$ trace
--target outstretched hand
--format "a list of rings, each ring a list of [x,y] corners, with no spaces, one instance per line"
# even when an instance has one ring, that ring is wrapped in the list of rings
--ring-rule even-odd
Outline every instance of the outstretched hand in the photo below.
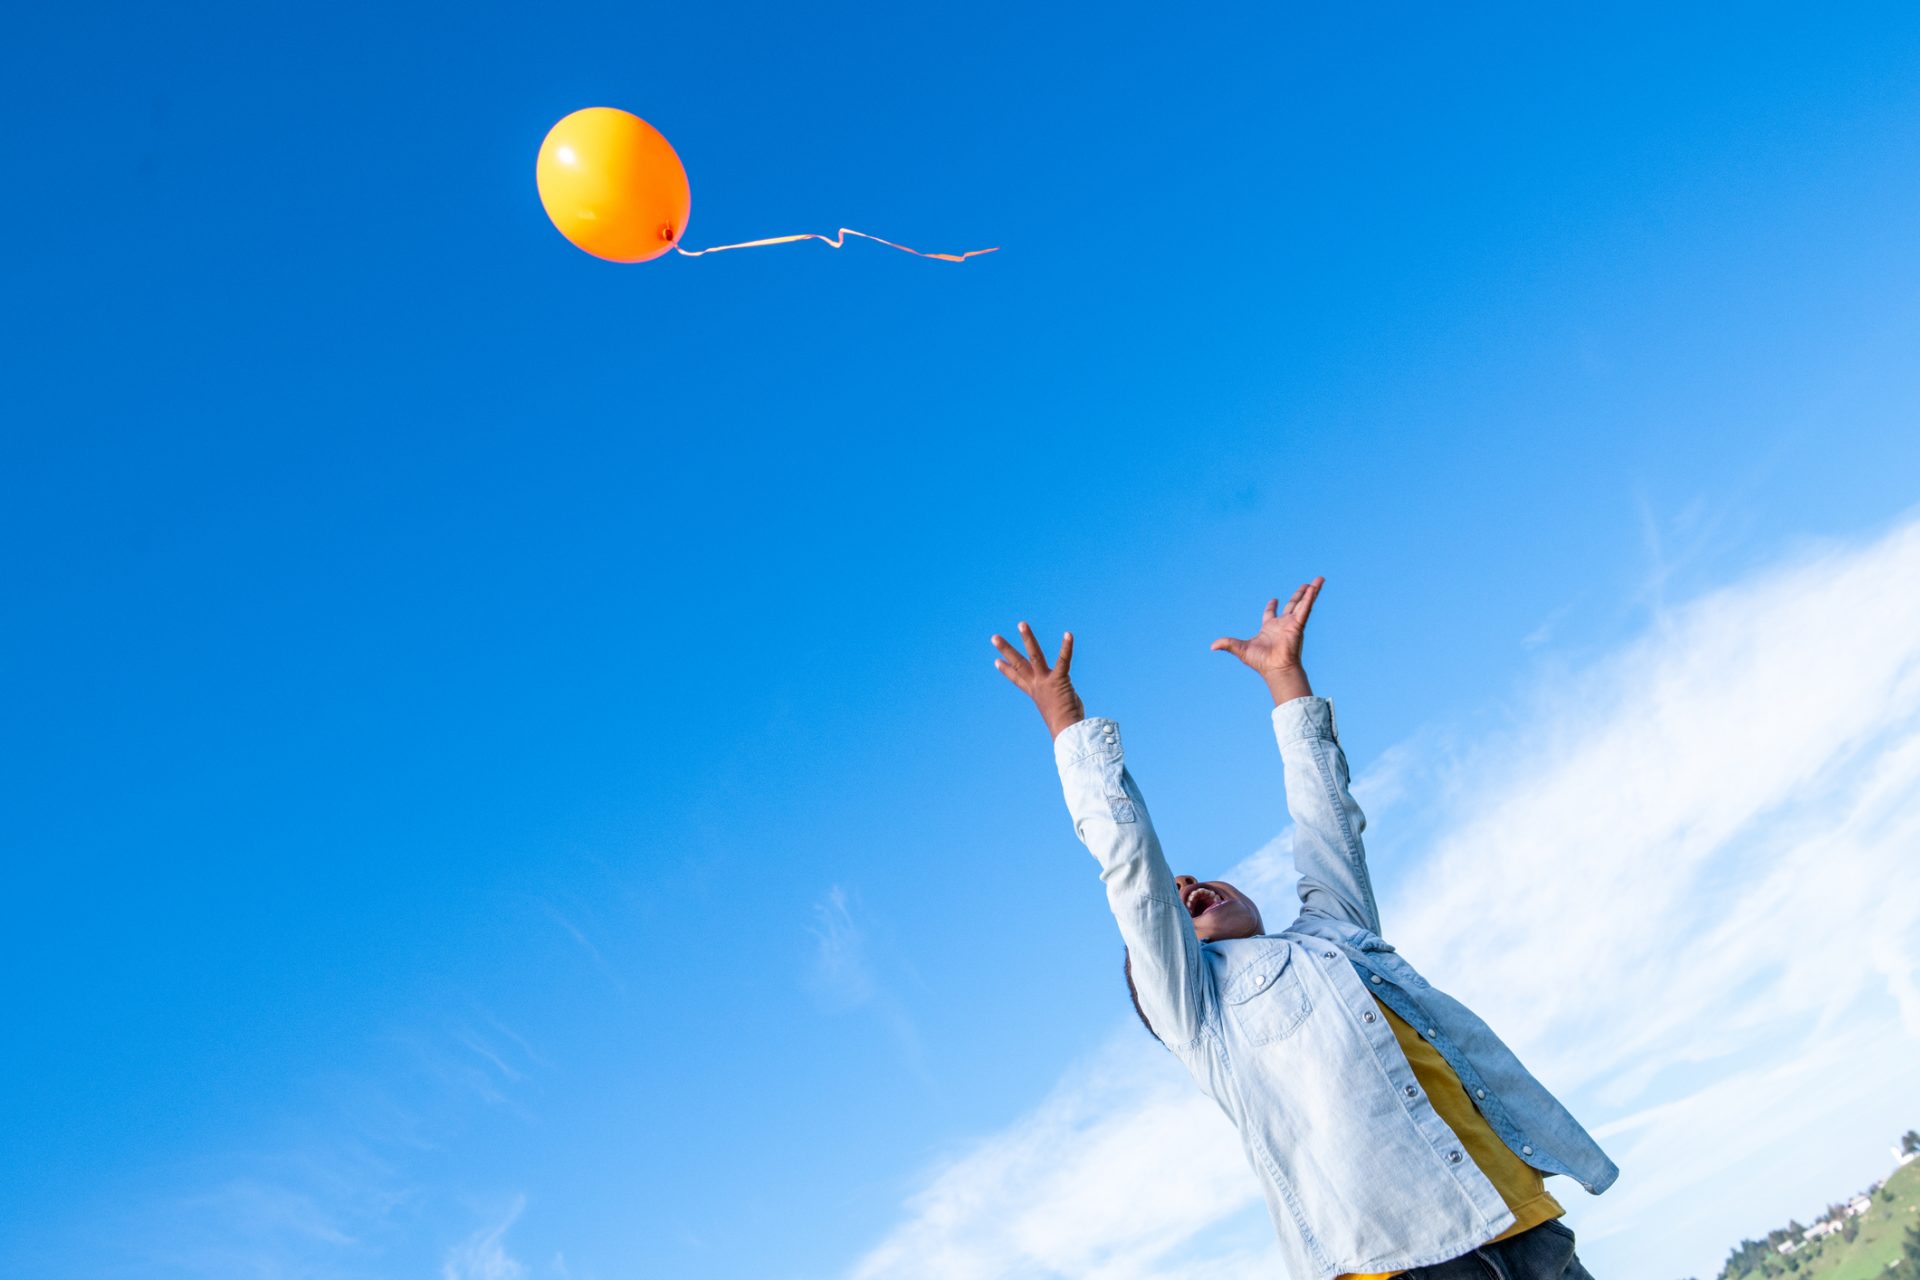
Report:
[[[1022,621],[1017,625],[1027,651],[1024,657],[998,633],[991,637],[991,642],[1003,656],[995,661],[995,667],[1032,699],[1052,735],[1085,718],[1083,705],[1070,680],[1073,639],[1071,632],[1065,632],[1056,662],[1050,667],[1028,623]]]
[[[1211,651],[1228,651],[1267,680],[1277,702],[1310,694],[1302,663],[1302,649],[1306,624],[1325,577],[1317,577],[1297,588],[1281,610],[1278,598],[1270,599],[1264,609],[1259,630],[1248,640],[1222,636],[1210,645]]]

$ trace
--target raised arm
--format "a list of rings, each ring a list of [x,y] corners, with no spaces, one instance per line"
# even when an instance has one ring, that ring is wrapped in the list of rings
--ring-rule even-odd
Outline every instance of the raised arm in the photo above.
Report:
[[[1276,598],[1267,603],[1257,635],[1246,641],[1223,637],[1210,647],[1230,652],[1263,677],[1274,700],[1273,723],[1283,762],[1286,800],[1294,825],[1293,850],[1303,910],[1357,924],[1377,934],[1380,924],[1361,837],[1366,817],[1351,795],[1349,769],[1338,739],[1331,701],[1313,695],[1301,661],[1305,625],[1325,578],[1318,578],[1296,590],[1282,611]]]
[[[1003,656],[994,665],[1033,699],[1052,737],[1055,761],[1075,833],[1097,860],[1110,907],[1128,950],[1137,998],[1150,1026],[1170,1048],[1181,1049],[1200,1039],[1208,990],[1208,972],[1191,918],[1180,899],[1137,784],[1126,769],[1117,724],[1106,717],[1087,718],[1069,677],[1073,636],[1066,634],[1056,663],[1050,668],[1027,623],[1018,625],[1027,651],[1024,657],[998,634],[991,641]]]

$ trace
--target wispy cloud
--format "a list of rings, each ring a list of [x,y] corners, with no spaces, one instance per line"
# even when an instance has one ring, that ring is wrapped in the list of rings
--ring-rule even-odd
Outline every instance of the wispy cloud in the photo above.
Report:
[[[1380,854],[1396,833],[1375,823],[1373,850],[1399,870],[1381,889],[1384,932],[1435,982],[1470,1002],[1603,1139],[1624,1172],[1599,1200],[1563,1191],[1593,1270],[1623,1274],[1711,1272],[1732,1240],[1818,1207],[1880,1172],[1887,1140],[1920,1115],[1920,1079],[1909,1069],[1920,1047],[1920,666],[1920,521],[1909,520],[1864,546],[1818,545],[1693,600],[1673,601],[1674,563],[1649,515],[1655,621],[1641,639],[1518,697],[1504,732],[1468,745],[1434,733],[1388,752],[1356,789],[1369,806],[1422,790],[1435,817],[1416,848]],[[1227,1126],[1158,1049],[1122,1040],[1093,1063],[1077,1065],[1043,1106],[928,1173],[897,1227],[852,1268],[854,1277],[1156,1277],[1272,1274],[1254,1187]],[[1293,879],[1279,839],[1229,873],[1282,915]]]
[[[1065,1275],[1115,1280],[1181,1274],[1164,1268],[1170,1250],[1205,1231],[1211,1257],[1220,1246],[1262,1249],[1264,1241],[1222,1240],[1209,1230],[1256,1198],[1256,1188],[1240,1163],[1237,1140],[1213,1104],[1197,1093],[1174,1061],[1131,1028],[1069,1072],[1052,1094],[999,1134],[937,1168],[909,1205],[909,1219],[853,1269],[854,1279],[998,1280]]]
[[[907,1005],[880,976],[867,933],[856,917],[857,897],[843,886],[834,885],[814,905],[808,929],[814,944],[807,984],[818,1004],[827,1012],[844,1013],[857,1009],[868,1011],[883,1023],[896,1042],[902,1060],[932,1095],[941,1096],[941,1085],[927,1063],[922,1038]],[[896,975],[910,973],[904,957],[887,956]]]
[[[1911,855],[1920,809],[1920,590],[1889,590],[1890,584],[1920,582],[1920,526],[1911,525],[1865,550],[1819,552],[1673,610],[1671,637],[1637,641],[1576,679],[1531,693],[1513,731],[1454,762],[1453,820],[1418,868],[1383,893],[1385,929],[1409,955],[1427,957],[1430,973],[1528,1045],[1540,1071],[1568,1087],[1592,1085],[1612,1104],[1628,1104],[1662,1068],[1768,1045],[1812,1014],[1834,1019],[1865,994],[1912,989],[1912,970],[1894,951],[1789,945],[1810,928],[1844,928],[1860,939],[1911,937],[1920,921],[1920,895],[1887,892],[1916,882]]]
[[[356,1135],[319,1135],[275,1153],[234,1156],[220,1161],[220,1171],[198,1191],[131,1208],[124,1237],[136,1256],[128,1260],[141,1274],[252,1277],[268,1280],[289,1276],[357,1277],[393,1243],[396,1227],[416,1195],[393,1161]]]
[[[434,1034],[408,1030],[385,1037],[383,1069],[337,1075],[313,1084],[313,1096],[274,1125],[273,1137],[244,1148],[207,1155],[167,1179],[181,1191],[133,1203],[115,1232],[131,1272],[148,1276],[198,1276],[356,1278],[389,1274],[397,1258],[466,1230],[468,1209],[457,1201],[461,1192],[427,1171],[464,1127],[486,1110],[526,1117],[519,1095],[530,1088],[537,1055],[525,1039],[483,1009],[475,1012],[485,1031],[461,1022]],[[524,1274],[500,1245],[525,1203],[517,1198],[508,1214],[446,1251],[442,1274],[462,1280],[511,1280]]]
[[[466,1094],[493,1107],[502,1107],[524,1118],[531,1118],[524,1101],[529,1072],[537,1059],[525,1041],[496,1019],[488,1018],[489,1030],[484,1033],[469,1022],[450,1022],[437,1031],[395,1032],[388,1039],[410,1057],[410,1073],[419,1080],[436,1083],[442,1097]]]
[[[1577,598],[1559,606],[1549,613],[1535,628],[1520,640],[1522,648],[1535,649],[1547,644],[1553,637],[1557,627],[1572,611],[1578,602]]]
[[[875,995],[875,985],[866,953],[864,934],[854,921],[847,894],[843,886],[835,885],[813,907],[813,918],[809,930],[815,942],[811,975],[812,992],[828,1007],[843,1009],[866,1004]]]
[[[605,959],[599,948],[593,943],[586,933],[555,906],[549,902],[542,901],[540,905],[547,916],[555,923],[580,947],[585,951],[599,964],[605,965]]]
[[[627,990],[626,980],[617,967],[611,963],[585,930],[551,901],[544,899],[536,899],[539,909],[572,940],[592,961],[597,969],[624,995]]]
[[[525,1196],[517,1196],[500,1219],[479,1229],[466,1239],[449,1250],[441,1270],[442,1280],[521,1280],[528,1275],[528,1269],[505,1250],[505,1235],[525,1209]]]

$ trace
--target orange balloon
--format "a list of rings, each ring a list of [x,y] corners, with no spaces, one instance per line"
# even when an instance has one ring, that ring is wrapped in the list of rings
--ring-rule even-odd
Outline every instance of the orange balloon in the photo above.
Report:
[[[645,262],[669,251],[685,231],[690,215],[690,188],[682,162],[664,136],[641,118],[617,108],[591,107],[565,115],[546,135],[536,159],[536,180],[543,207],[556,228],[577,247],[600,258],[617,262]]]

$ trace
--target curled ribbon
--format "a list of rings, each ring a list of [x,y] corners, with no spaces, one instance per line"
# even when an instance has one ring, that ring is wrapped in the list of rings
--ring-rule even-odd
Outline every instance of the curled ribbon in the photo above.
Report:
[[[972,257],[997,251],[999,246],[956,254],[924,252],[866,233],[842,227],[837,237],[814,233],[795,234],[688,251],[675,243],[674,250],[684,256],[700,256],[708,253],[744,248],[766,246],[808,240],[819,240],[836,249],[844,247],[845,237],[849,235],[862,237],[916,256],[952,262],[960,262]]]

